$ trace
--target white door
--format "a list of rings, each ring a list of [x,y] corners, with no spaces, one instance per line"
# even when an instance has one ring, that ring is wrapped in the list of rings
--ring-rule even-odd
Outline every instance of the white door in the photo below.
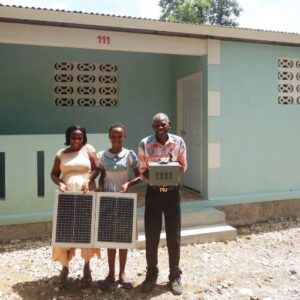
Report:
[[[184,176],[183,181],[184,185],[198,191],[202,191],[202,82],[201,73],[196,73],[178,80],[177,86],[178,94],[178,132],[185,140],[187,147],[188,168]]]

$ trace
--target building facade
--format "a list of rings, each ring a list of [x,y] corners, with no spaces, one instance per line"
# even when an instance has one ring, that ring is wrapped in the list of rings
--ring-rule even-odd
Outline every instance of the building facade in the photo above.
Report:
[[[300,168],[298,129],[300,125],[300,35],[293,34],[214,26],[171,23],[152,20],[118,17],[104,15],[4,6],[0,6],[0,141],[0,225],[31,223],[52,220],[53,194],[55,187],[50,178],[50,172],[56,151],[63,147],[65,129],[72,124],[80,124],[87,129],[89,142],[99,150],[106,149],[109,144],[107,132],[111,123],[119,121],[126,125],[128,133],[126,147],[136,150],[140,139],[152,132],[151,125],[153,114],[164,111],[172,119],[172,132],[183,136],[188,146],[189,169],[183,180],[184,185],[200,192],[206,206],[214,206],[294,199],[300,198],[299,172]]]

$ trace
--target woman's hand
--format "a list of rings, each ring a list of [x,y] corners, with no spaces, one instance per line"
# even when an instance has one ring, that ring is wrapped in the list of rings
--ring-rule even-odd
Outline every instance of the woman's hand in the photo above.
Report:
[[[61,182],[59,184],[59,191],[64,192],[68,191],[67,190],[67,188],[66,184],[65,184]]]
[[[126,183],[122,185],[121,186],[119,192],[124,193],[126,193],[129,187],[129,182]]]
[[[82,186],[81,190],[85,193],[89,191],[89,181],[86,181]]]

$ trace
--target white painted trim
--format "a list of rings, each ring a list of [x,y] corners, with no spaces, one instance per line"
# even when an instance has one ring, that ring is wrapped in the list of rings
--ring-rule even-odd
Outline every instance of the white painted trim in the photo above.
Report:
[[[58,27],[62,23],[66,24],[104,26],[117,29],[134,30],[147,30],[164,32],[167,34],[168,32],[184,34],[192,34],[215,37],[218,38],[239,39],[248,41],[251,40],[265,42],[274,42],[281,43],[300,44],[300,34],[269,31],[248,29],[217,26],[210,25],[186,24],[167,22],[163,22],[156,20],[151,20],[126,17],[119,17],[87,13],[66,12],[14,7],[0,6],[0,18],[10,18],[18,20],[29,20],[45,22],[54,22],[58,23]]]
[[[218,91],[208,91],[208,116],[211,117],[219,117],[221,114],[220,95],[220,92]]]
[[[207,42],[207,50],[208,60],[208,64],[212,64],[219,65],[220,63],[220,40],[216,40],[208,39]]]
[[[121,32],[100,31],[96,30],[44,26],[15,24],[11,23],[0,23],[0,42],[5,43],[20,44],[50,46],[65,47],[80,48],[102,50],[130,51],[134,52],[157,53],[161,53],[183,55],[195,55],[200,56],[206,54],[206,40],[193,38],[178,37],[144,34],[140,34]],[[110,44],[100,44],[97,37],[100,35],[110,36]]]
[[[220,147],[220,143],[209,143],[208,146],[208,169],[215,169],[220,168],[221,164],[221,158],[220,160],[221,155],[220,151],[221,151]]]

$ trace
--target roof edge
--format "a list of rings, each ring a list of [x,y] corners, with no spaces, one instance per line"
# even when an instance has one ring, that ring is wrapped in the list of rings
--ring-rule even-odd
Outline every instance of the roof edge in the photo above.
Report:
[[[99,14],[76,12],[69,12],[58,10],[41,9],[10,6],[4,6],[0,4],[0,21],[4,22],[24,24],[51,26],[74,28],[78,28],[113,31],[138,33],[199,38],[205,38],[246,42],[295,46],[300,46],[300,34],[258,30],[222,26],[199,24],[177,23],[147,19],[115,16]]]

